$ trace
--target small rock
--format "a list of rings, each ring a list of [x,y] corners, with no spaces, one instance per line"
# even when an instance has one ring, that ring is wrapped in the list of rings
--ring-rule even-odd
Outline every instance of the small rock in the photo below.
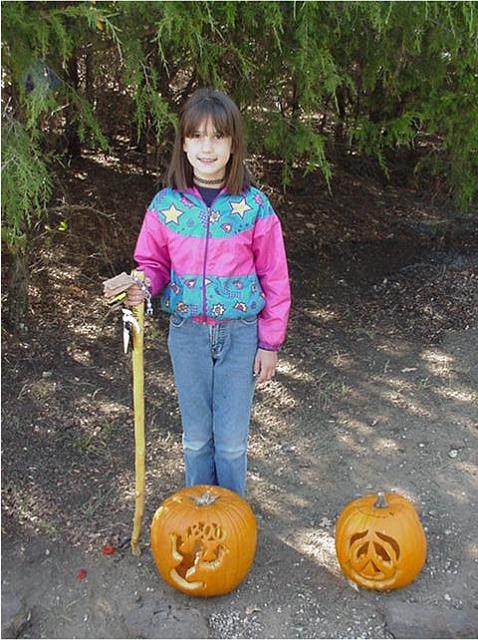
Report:
[[[357,584],[350,579],[347,579],[347,581],[350,587],[354,589],[355,591],[360,592],[360,590]]]
[[[250,615],[256,612],[260,612],[261,610],[260,608],[254,605],[250,606],[248,606],[245,611],[246,615]]]
[[[451,458],[456,458],[458,455],[458,451],[456,449],[452,449],[448,452],[448,456]]]
[[[394,602],[384,604],[383,609],[388,629],[395,638],[467,638],[478,637],[478,621],[476,615],[471,609],[460,611],[447,609],[438,610],[434,606],[419,604],[411,604]]]
[[[46,379],[52,376],[52,371],[46,371],[42,372],[42,378]]]
[[[447,593],[445,593],[443,597],[447,602],[450,602],[452,600],[451,596]]]

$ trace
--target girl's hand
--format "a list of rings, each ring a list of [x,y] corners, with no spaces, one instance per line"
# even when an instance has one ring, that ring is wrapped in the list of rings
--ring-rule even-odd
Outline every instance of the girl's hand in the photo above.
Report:
[[[144,291],[136,283],[128,289],[126,298],[123,303],[127,306],[135,306],[142,303],[146,296]],[[145,278],[145,283],[147,287],[150,287],[151,282],[149,278]]]
[[[256,354],[254,366],[254,375],[259,377],[257,379],[257,384],[259,384],[270,381],[274,376],[276,370],[278,357],[277,352],[268,351],[259,348]]]

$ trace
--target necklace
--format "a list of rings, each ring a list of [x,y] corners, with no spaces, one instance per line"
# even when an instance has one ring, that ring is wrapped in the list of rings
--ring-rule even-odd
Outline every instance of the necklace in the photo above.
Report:
[[[193,182],[199,186],[204,185],[216,185],[221,186],[224,182],[224,177],[220,179],[212,180],[205,180],[197,177],[193,177]]]

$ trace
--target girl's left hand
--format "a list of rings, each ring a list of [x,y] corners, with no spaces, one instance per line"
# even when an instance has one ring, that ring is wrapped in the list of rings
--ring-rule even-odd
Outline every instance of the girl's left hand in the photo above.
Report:
[[[254,366],[254,374],[257,378],[257,383],[259,384],[270,381],[274,376],[277,365],[278,356],[276,352],[258,349],[256,354]]]

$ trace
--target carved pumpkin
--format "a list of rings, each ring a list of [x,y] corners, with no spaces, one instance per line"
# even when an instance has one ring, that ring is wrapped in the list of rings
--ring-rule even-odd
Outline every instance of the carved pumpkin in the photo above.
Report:
[[[159,573],[171,586],[187,594],[206,597],[225,594],[233,590],[248,574],[255,556],[257,534],[256,521],[248,502],[237,494],[222,487],[205,485],[195,485],[181,490],[164,501],[154,515],[151,530],[151,548]]]
[[[417,514],[411,502],[397,494],[388,494],[378,493],[378,500],[376,495],[365,496],[349,503],[341,513],[337,521],[335,539],[337,556],[341,567],[345,575],[362,587],[382,591],[403,587],[413,581],[422,568],[426,559],[427,546],[424,532]]]

